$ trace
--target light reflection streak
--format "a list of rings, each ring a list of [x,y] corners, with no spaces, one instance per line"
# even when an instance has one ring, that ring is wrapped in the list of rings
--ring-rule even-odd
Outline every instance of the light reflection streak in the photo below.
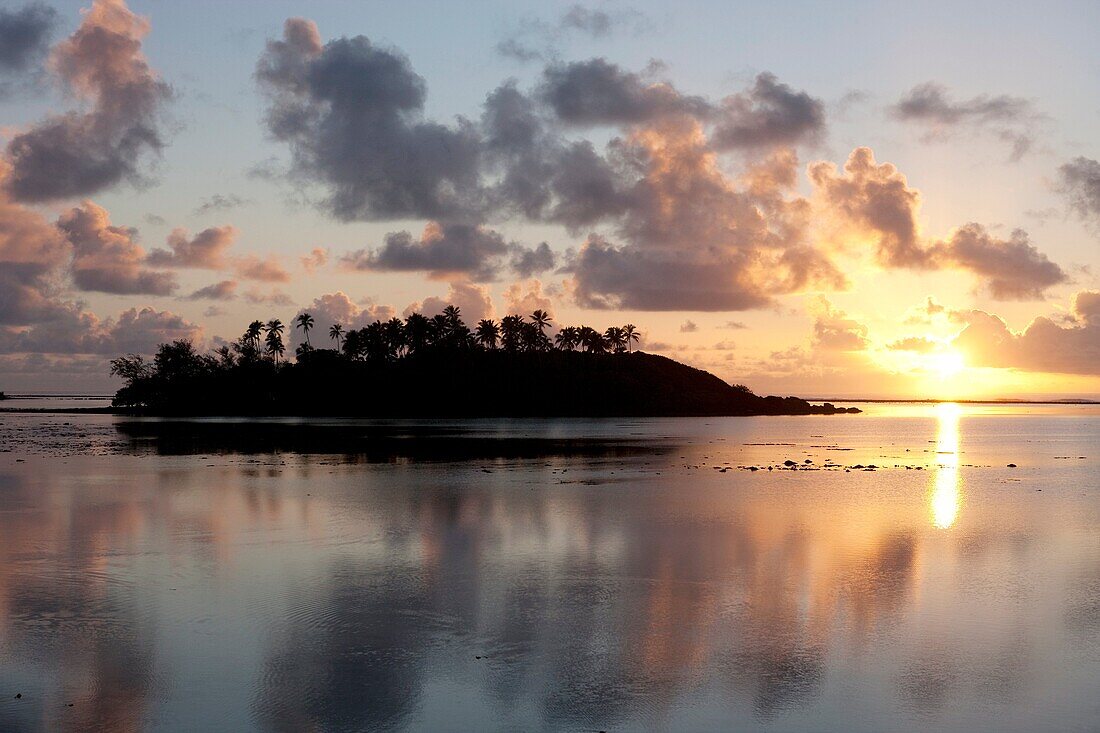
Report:
[[[955,523],[960,507],[959,462],[958,458],[959,444],[959,420],[961,412],[960,405],[953,403],[940,403],[936,408],[938,427],[936,450],[937,467],[934,478],[934,484],[931,496],[931,510],[933,525],[938,528],[947,529]]]

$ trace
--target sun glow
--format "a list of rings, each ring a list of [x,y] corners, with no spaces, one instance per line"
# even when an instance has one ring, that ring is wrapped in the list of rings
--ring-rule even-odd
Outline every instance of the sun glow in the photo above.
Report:
[[[928,355],[927,360],[927,364],[928,368],[944,380],[949,379],[957,375],[966,367],[965,360],[962,354],[952,349],[947,351],[939,352]]]

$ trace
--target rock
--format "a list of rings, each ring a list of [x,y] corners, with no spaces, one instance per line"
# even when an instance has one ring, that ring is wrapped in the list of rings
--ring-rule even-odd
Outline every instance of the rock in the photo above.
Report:
[[[1017,468],[1017,464],[1013,463],[1008,463],[1007,466],[1009,468]]]
[[[783,465],[788,467],[792,467],[797,465],[795,461],[789,459],[784,461]]]

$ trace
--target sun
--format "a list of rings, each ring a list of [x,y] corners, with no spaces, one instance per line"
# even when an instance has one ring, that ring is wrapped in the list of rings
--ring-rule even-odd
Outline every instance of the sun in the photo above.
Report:
[[[955,376],[965,368],[965,360],[962,354],[952,349],[930,354],[927,358],[927,365],[930,371],[936,374],[942,379],[948,379]]]

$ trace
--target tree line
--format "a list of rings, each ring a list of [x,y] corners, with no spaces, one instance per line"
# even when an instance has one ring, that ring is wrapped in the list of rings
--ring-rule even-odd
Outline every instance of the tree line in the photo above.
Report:
[[[615,353],[629,351],[641,338],[635,325],[612,326],[601,332],[589,326],[565,326],[551,338],[547,332],[553,323],[550,315],[539,308],[526,318],[515,314],[504,316],[499,322],[492,319],[481,319],[472,329],[462,320],[460,307],[449,305],[439,314],[430,318],[415,312],[403,319],[395,317],[386,321],[377,320],[359,329],[346,329],[343,324],[335,323],[328,328],[328,336],[336,351],[351,360],[392,360],[427,350],[499,350],[507,352],[573,351],[578,350],[591,353]],[[248,361],[266,356],[277,365],[283,359],[286,349],[283,336],[286,327],[278,318],[265,322],[254,320],[235,343],[220,347],[217,354],[225,361],[236,359]],[[294,328],[303,332],[304,342],[295,352],[299,360],[308,359],[316,349],[312,344],[310,336],[316,325],[314,317],[306,311],[294,318]]]
[[[317,322],[307,311],[294,317],[294,328],[301,331],[305,340],[295,351],[298,366],[396,362],[412,355],[454,352],[532,353],[581,351],[593,354],[611,354],[631,351],[641,336],[633,324],[609,327],[602,332],[588,326],[566,326],[550,337],[551,315],[540,309],[525,317],[513,313],[498,321],[482,318],[472,330],[462,319],[459,307],[451,305],[432,318],[413,312],[403,319],[378,320],[355,330],[336,322],[328,328],[330,348],[315,348],[310,339]],[[144,403],[151,394],[186,381],[230,373],[241,374],[267,370],[281,372],[287,348],[284,338],[287,327],[278,319],[252,321],[236,341],[221,345],[209,354],[200,354],[189,340],[161,344],[151,362],[134,353],[111,360],[111,373],[127,382],[118,395],[137,394]]]

